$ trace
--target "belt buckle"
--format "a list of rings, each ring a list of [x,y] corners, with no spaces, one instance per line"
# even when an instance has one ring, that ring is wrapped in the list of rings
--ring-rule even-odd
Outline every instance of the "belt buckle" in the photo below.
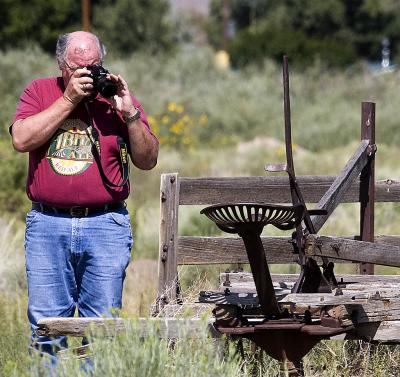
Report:
[[[89,208],[87,207],[71,207],[69,211],[70,215],[73,217],[84,217],[88,216],[89,210]]]

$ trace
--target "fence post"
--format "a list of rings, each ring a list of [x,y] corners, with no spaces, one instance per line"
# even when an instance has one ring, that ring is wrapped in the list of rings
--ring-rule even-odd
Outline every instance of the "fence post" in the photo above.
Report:
[[[359,193],[360,201],[360,239],[363,241],[374,242],[374,214],[375,192],[375,153],[376,149],[375,142],[375,103],[369,102],[363,102],[362,105],[361,130],[361,140],[369,140],[370,156],[368,162],[361,172],[360,177],[360,189]],[[360,263],[360,274],[374,275],[374,264],[368,263]]]
[[[158,290],[157,307],[156,312],[160,309],[167,303],[173,303],[177,297],[177,259],[176,250],[177,246],[178,226],[179,192],[179,182],[177,172],[170,174],[161,174],[160,197],[160,220],[159,247],[159,269],[158,273],[159,279]]]

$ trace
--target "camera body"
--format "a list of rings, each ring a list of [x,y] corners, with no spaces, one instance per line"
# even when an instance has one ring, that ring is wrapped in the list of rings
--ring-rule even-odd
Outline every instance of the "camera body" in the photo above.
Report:
[[[104,97],[107,98],[111,97],[117,94],[117,87],[116,83],[109,79],[107,79],[107,74],[110,72],[99,64],[97,64],[86,68],[91,72],[88,76],[93,79],[94,92],[99,93]]]

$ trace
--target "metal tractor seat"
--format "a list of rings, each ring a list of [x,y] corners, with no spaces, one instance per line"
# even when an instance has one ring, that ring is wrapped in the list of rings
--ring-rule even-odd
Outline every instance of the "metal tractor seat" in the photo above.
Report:
[[[288,230],[296,228],[302,222],[305,212],[305,207],[301,204],[290,206],[271,204],[247,203],[228,203],[213,205],[202,209],[200,213],[204,214],[210,219],[223,231],[230,233],[236,233],[243,239],[256,287],[258,297],[262,312],[267,317],[278,316],[282,313],[277,302],[264,248],[260,236],[263,229],[266,225],[271,224],[281,230]]]

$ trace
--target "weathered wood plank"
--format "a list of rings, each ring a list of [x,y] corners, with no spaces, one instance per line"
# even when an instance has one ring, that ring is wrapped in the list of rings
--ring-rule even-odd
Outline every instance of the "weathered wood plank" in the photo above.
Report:
[[[159,243],[159,267],[158,276],[159,280],[158,289],[158,301],[162,300],[169,302],[176,299],[176,288],[175,290],[177,275],[177,258],[176,249],[178,225],[179,191],[179,185],[178,174],[162,174],[160,188],[160,220]]]
[[[91,331],[97,331],[108,334],[112,334],[130,329],[140,331],[139,335],[144,337],[157,328],[157,333],[160,338],[178,338],[183,337],[196,338],[201,336],[207,329],[216,337],[220,336],[212,328],[213,319],[211,318],[204,320],[197,318],[192,319],[184,318],[141,318],[137,319],[115,318],[96,318],[92,317],[80,318],[52,317],[54,318],[43,318],[38,321],[38,335],[55,336],[63,335],[79,337],[85,336]]]
[[[340,274],[335,276],[339,282],[342,281],[346,283],[346,287],[342,287],[343,292],[347,295],[356,295],[362,292],[367,293],[371,296],[378,292],[382,293],[386,297],[393,297],[397,295],[397,292],[400,292],[400,275],[342,275]],[[221,273],[219,279],[219,285],[218,290],[222,292],[227,288],[234,293],[256,293],[255,285],[251,273]],[[298,275],[276,274],[271,275],[273,281],[274,287],[278,287],[287,289],[291,289],[298,277]]]
[[[89,329],[93,326],[104,330],[106,324],[106,329],[111,334],[120,331],[125,331],[129,324],[133,320],[123,319],[87,318],[46,318],[39,321],[39,325],[41,333],[51,336],[61,335],[61,334],[80,337],[88,333]],[[213,325],[214,319],[210,317],[207,321],[170,318],[140,318],[140,324],[143,328],[142,336],[146,336],[148,329],[147,323],[150,321],[158,321],[160,328],[158,335],[162,338],[176,338],[181,337],[185,334],[193,338],[203,336],[205,331],[209,331],[210,337],[219,337],[222,335],[214,330]],[[389,342],[393,342],[400,343],[400,321],[385,321],[361,324],[357,326],[355,334],[347,334],[345,338],[352,339],[363,339],[368,341]]]
[[[334,210],[340,203],[344,194],[358,176],[369,160],[368,152],[369,140],[362,140],[356,151],[351,158],[350,158],[341,172],[317,204],[316,208],[326,210],[327,214],[326,215],[312,216],[312,220],[316,234],[320,230]]]
[[[363,339],[367,341],[385,342],[392,343],[400,343],[400,321],[396,320],[397,321],[384,321],[380,322],[372,323],[361,324],[357,326],[356,331],[354,335],[348,334],[345,339]]]
[[[202,264],[223,264],[248,263],[247,257],[243,242],[240,237],[211,237],[189,236],[179,236],[177,244],[177,263],[181,265]],[[292,253],[291,237],[262,237],[262,241],[267,255],[267,259],[270,264],[290,264],[297,263],[297,255]],[[388,244],[400,247],[400,236],[377,236],[374,241],[378,244]],[[336,260],[335,263],[343,263],[347,261]],[[354,239],[354,236],[347,239]]]
[[[379,244],[361,241],[358,241],[335,237],[312,235],[307,236],[306,254],[310,256],[325,256],[331,258],[357,262],[363,262],[389,266],[400,267],[400,247],[387,244]]]
[[[400,275],[365,275],[343,274],[337,274],[336,277],[340,282],[340,278],[348,282],[357,282],[363,286],[374,285],[381,285],[383,286],[400,284]],[[249,283],[254,283],[254,281],[251,272],[233,272],[225,273],[225,272],[220,274],[219,280],[221,284],[225,282],[227,276],[229,276],[229,280],[232,284]],[[271,274],[272,280],[275,282],[294,283],[297,279],[299,275],[297,274]],[[355,286],[355,284],[351,284],[351,287]]]
[[[331,309],[328,309],[328,313],[334,311],[335,313],[334,317],[339,318],[353,318],[356,324],[386,321],[392,321],[400,320],[400,300],[398,296],[395,298],[390,298],[378,300],[370,299],[363,303],[356,299],[354,303],[346,303],[338,305]]]
[[[178,264],[207,264],[240,263],[249,263],[243,241],[240,237],[203,237],[181,236],[178,239]],[[262,237],[263,244],[266,251],[267,259],[269,263],[297,263],[297,256],[292,253],[292,248],[289,237]]]
[[[300,306],[321,307],[343,305],[362,305],[364,310],[368,310],[368,306],[373,304],[373,308],[377,302],[384,302],[389,308],[392,305],[400,305],[399,293],[393,291],[389,294],[385,296],[385,291],[380,291],[382,299],[374,299],[373,297],[375,292],[355,292],[343,290],[343,294],[336,296],[334,292],[332,293],[292,293],[288,294],[279,301],[281,303],[292,303]]]
[[[210,205],[225,202],[244,202],[249,201],[275,203],[291,203],[291,198],[289,186],[289,179],[285,176],[255,176],[251,177],[207,177],[199,178],[179,177],[180,185],[179,205]],[[322,176],[298,176],[297,180],[302,191],[304,199],[307,203],[318,203],[330,187],[336,178],[336,176]],[[400,202],[400,182],[390,178],[376,182],[375,193],[375,200],[378,202]],[[346,203],[353,203],[359,201],[359,179],[351,185],[343,196],[341,202]]]

